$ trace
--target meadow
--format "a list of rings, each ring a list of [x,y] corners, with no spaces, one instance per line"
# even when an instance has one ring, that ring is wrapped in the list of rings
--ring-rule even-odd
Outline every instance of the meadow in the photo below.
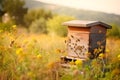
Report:
[[[42,3],[34,0],[0,0],[0,80],[120,80],[120,38],[119,15],[103,13],[88,11],[71,9],[63,7],[63,9],[57,5],[56,6],[51,4],[44,4]],[[69,67],[63,68],[62,64],[60,63],[65,63],[62,59],[61,61],[61,56],[68,56],[66,44],[65,43],[68,38],[66,37],[67,35],[67,26],[63,26],[62,23],[68,21],[72,20],[79,19],[79,18],[85,20],[95,20],[104,22],[111,25],[112,29],[108,30],[107,36],[107,41],[105,54],[101,52],[101,48],[96,49],[93,51],[95,55],[99,56],[92,59],[87,58],[85,61],[79,60],[75,60],[77,61],[71,60],[66,63]],[[37,5],[37,4],[41,6],[40,8],[32,8],[32,6]],[[88,53],[90,52],[85,52],[86,56],[92,56]],[[27,4],[30,5],[31,9],[27,7]],[[61,11],[59,14],[55,12],[59,11]],[[69,16],[68,14],[68,10],[70,14]],[[30,4],[35,2],[35,4]],[[48,9],[51,8],[50,10]],[[66,14],[63,13],[65,12]]]
[[[0,32],[0,76],[0,80],[120,80],[120,39],[108,38],[107,37],[106,55],[101,55],[97,58],[93,60],[88,59],[86,62],[88,64],[85,64],[79,60],[78,60],[74,62],[73,61],[69,62],[70,66],[72,66],[68,69],[65,69],[61,67],[60,62],[61,62],[60,59],[61,56],[66,56],[67,54],[66,48],[65,41],[67,38],[65,37],[61,37],[43,34],[33,34],[29,33],[29,34],[21,30],[14,29],[14,31],[10,32]]]

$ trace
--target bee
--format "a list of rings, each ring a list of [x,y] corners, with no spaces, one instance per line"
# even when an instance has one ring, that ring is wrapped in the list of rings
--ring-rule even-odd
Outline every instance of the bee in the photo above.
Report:
[[[69,39],[69,43],[71,43],[71,39]]]
[[[74,48],[76,48],[75,45]]]
[[[78,42],[81,42],[79,41],[81,40],[77,39]]]
[[[66,39],[65,42],[66,43],[67,43]]]
[[[75,36],[71,35],[72,38],[75,38],[73,37]]]
[[[74,45],[77,46],[77,44]]]
[[[74,45],[74,43],[71,44]]]
[[[14,40],[10,42],[10,47],[12,47],[15,41]]]

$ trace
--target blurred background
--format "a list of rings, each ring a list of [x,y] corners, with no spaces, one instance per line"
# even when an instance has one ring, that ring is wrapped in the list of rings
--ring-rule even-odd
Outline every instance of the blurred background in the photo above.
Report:
[[[21,0],[1,0],[0,3],[0,26],[4,25],[6,26],[13,25],[13,24],[17,25],[17,28],[25,30],[29,33],[46,34],[54,35],[58,35],[64,37],[67,35],[67,30],[65,26],[64,28],[61,24],[66,21],[75,19],[86,20],[101,21],[109,24],[113,26],[113,29],[109,31],[108,32],[107,36],[115,37],[120,38],[120,17],[119,2],[118,0],[112,1],[114,0],[107,1],[109,0],[104,1],[104,0],[99,1],[99,0],[88,1],[82,0],[74,0],[76,1],[70,0],[64,0],[66,1],[60,0]],[[3,28],[5,28],[4,26]]]

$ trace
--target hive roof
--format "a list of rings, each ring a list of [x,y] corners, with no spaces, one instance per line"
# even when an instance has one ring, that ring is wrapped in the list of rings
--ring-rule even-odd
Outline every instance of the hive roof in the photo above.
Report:
[[[62,24],[66,26],[79,27],[90,27],[98,25],[100,25],[108,29],[111,29],[113,27],[109,25],[100,21],[89,21],[77,20],[73,20],[71,21],[65,22]]]

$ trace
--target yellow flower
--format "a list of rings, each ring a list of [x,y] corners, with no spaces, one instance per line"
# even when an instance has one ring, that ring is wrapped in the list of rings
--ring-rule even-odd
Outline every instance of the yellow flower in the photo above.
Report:
[[[47,66],[49,69],[53,68],[55,63],[53,62],[51,62],[47,64]]]
[[[16,25],[13,25],[12,28],[16,28]]]
[[[42,57],[41,54],[38,54],[37,57],[39,59],[43,58]]]
[[[94,53],[98,53],[98,49],[94,49]]]
[[[82,60],[76,60],[75,63],[77,65],[82,65],[83,61],[82,63]]]
[[[56,53],[61,53],[61,51],[62,50],[58,49],[57,48]]]
[[[111,51],[108,49],[106,49],[106,53],[109,53]]]
[[[23,49],[21,48],[19,48],[16,50],[16,54],[19,55],[23,53]]]
[[[24,40],[23,43],[23,44],[27,44],[28,42],[28,40]]]
[[[116,57],[118,57],[118,60],[120,60],[120,54]]]
[[[26,74],[30,77],[34,77],[36,75],[31,71],[30,71]]]
[[[72,60],[73,61],[69,62],[70,65],[74,65],[76,63]]]
[[[99,56],[100,59],[103,59],[104,58],[104,54],[102,53],[100,53]]]
[[[0,33],[4,31],[2,30],[0,30]]]

